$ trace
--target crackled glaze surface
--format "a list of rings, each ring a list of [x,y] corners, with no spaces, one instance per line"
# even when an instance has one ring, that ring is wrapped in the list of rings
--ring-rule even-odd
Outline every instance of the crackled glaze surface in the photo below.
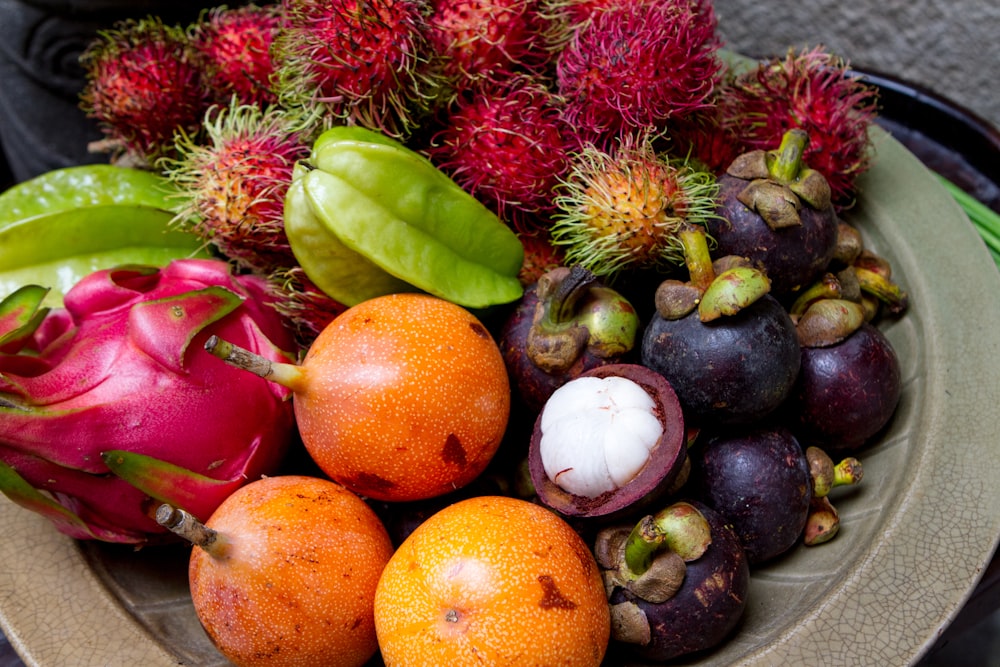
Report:
[[[863,178],[860,205],[846,217],[862,229],[870,246],[891,258],[897,279],[910,292],[912,308],[903,319],[884,327],[905,368],[904,396],[897,415],[878,444],[864,453],[865,479],[858,488],[839,489],[835,500],[843,518],[842,533],[832,542],[817,548],[798,548],[788,557],[754,572],[748,611],[738,634],[717,651],[691,664],[808,665],[850,664],[901,665],[914,663],[933,643],[969,595],[990,558],[1000,532],[1000,496],[989,491],[1000,475],[1000,450],[995,441],[1000,419],[994,408],[1000,400],[994,359],[1000,358],[1000,300],[979,298],[1000,290],[1000,277],[974,229],[929,171],[884,132],[876,131],[877,165]],[[148,549],[137,553],[127,547],[76,543],[57,534],[45,520],[0,499],[0,559],[0,623],[30,667],[57,667],[70,664],[117,665],[225,665],[199,628],[187,595],[184,550]]]

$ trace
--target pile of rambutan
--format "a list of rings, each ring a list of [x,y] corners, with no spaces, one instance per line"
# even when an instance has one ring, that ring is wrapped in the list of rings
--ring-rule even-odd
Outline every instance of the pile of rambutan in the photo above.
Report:
[[[177,188],[177,220],[243,269],[271,277],[290,321],[306,340],[342,308],[310,284],[290,253],[283,229],[283,201],[295,161],[307,159],[312,142],[326,127],[355,124],[386,133],[422,153],[521,234],[527,248],[525,282],[554,262],[581,263],[609,279],[634,269],[663,271],[680,260],[673,232],[681,224],[703,224],[715,196],[714,181],[736,156],[751,149],[776,147],[784,131],[798,126],[810,135],[805,161],[828,178],[838,207],[851,204],[855,180],[869,165],[868,127],[875,117],[876,94],[837,57],[817,46],[732,70],[724,56],[711,0],[284,0],[266,5],[221,6],[204,12],[192,25],[166,25],[156,17],[122,23],[98,36],[82,59],[89,77],[80,105],[106,129],[106,140],[95,147],[126,163],[164,172]]]

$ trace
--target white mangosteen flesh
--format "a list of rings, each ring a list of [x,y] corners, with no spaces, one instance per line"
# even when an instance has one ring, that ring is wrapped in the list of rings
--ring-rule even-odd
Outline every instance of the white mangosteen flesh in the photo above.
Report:
[[[654,400],[638,383],[624,377],[610,376],[605,378],[582,377],[569,381],[554,392],[545,404],[541,415],[539,451],[545,473],[552,482],[570,494],[591,498],[621,488],[636,476],[646,464],[663,431]]]

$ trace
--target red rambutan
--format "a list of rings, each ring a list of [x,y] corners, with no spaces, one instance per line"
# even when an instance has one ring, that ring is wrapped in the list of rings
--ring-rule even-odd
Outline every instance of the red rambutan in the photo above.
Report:
[[[591,20],[583,24],[559,53],[556,64],[558,92],[567,100],[566,115],[568,122],[593,140],[605,139],[634,129],[661,128],[666,120],[691,113],[706,106],[721,75],[722,64],[716,53],[721,43],[716,32],[717,21],[711,5],[690,0],[645,0],[610,6],[594,13]]]
[[[414,104],[422,101],[420,70],[427,52],[424,35],[425,21],[422,4],[416,0],[285,0],[282,5],[285,24],[273,44],[277,64],[276,81],[279,103],[286,108],[299,109],[321,119],[324,127],[332,121],[356,124],[400,138],[408,134],[414,124]]]
[[[328,296],[311,281],[300,266],[296,266],[280,269],[269,275],[268,291],[274,298],[272,305],[279,314],[284,318],[286,325],[294,334],[301,350],[305,351],[329,323],[347,307]]]
[[[586,146],[576,157],[568,177],[558,189],[557,204],[560,210],[554,217],[550,232],[555,246],[564,248],[566,265],[579,265],[593,272],[597,276],[611,279],[624,271],[634,269],[668,269],[684,263],[684,252],[678,232],[688,224],[702,225],[715,213],[718,185],[713,174],[695,169],[684,160],[670,160],[653,149],[653,138],[647,135],[636,138],[628,135],[609,152],[594,145]]]
[[[174,133],[179,130],[191,133],[197,131],[209,103],[203,79],[203,63],[191,43],[190,35],[179,26],[166,25],[156,17],[118,22],[112,29],[100,32],[83,53],[80,61],[85,71],[86,83],[80,98],[81,108],[101,125],[106,135],[105,146],[133,161],[147,164],[164,154],[173,144]]]
[[[255,105],[241,105],[234,101],[229,107],[213,107],[204,119],[206,140],[197,142],[186,136],[177,137],[177,158],[161,161],[165,174],[178,189],[177,224],[189,228],[243,268],[265,275],[279,268],[292,266],[296,263],[284,231],[283,211],[285,194],[290,183],[295,161],[309,156],[309,147],[296,132],[297,124],[284,110],[272,106],[264,110]]]
[[[810,138],[802,161],[825,176],[830,186],[834,202],[841,206],[853,199],[855,179],[870,167],[870,143],[868,131],[876,116],[878,93],[859,76],[850,74],[846,62],[821,47],[798,51],[790,48],[785,57],[762,61],[751,71],[738,75],[719,102],[724,121],[740,139],[743,151],[755,149],[771,150],[778,146],[784,133],[793,128],[803,129]]]
[[[560,101],[541,83],[522,75],[502,84],[488,85],[457,100],[441,131],[436,134],[428,151],[429,157],[461,186],[491,208],[503,219],[517,229],[530,228],[535,217],[553,212],[553,189],[568,169],[570,144],[567,129],[561,120]]]
[[[500,81],[517,72],[534,71],[550,57],[541,38],[542,19],[539,13],[537,0],[430,0],[429,41],[435,56],[435,63],[451,90],[461,91],[486,81]]]
[[[734,129],[725,123],[719,108],[714,104],[707,108],[681,118],[668,122],[666,133],[670,141],[669,153],[677,157],[684,157],[719,176],[740,154],[742,145]],[[720,87],[720,95],[725,95]]]
[[[524,261],[518,277],[522,285],[526,287],[535,284],[541,276],[553,269],[565,265],[565,254],[563,248],[553,244],[551,237],[547,230],[540,229],[517,234],[524,246],[525,256]]]
[[[247,5],[238,8],[217,7],[203,14],[194,27],[192,40],[195,47],[203,56],[206,64],[208,85],[216,102],[228,103],[234,93],[241,103],[265,105],[277,102],[277,96],[272,87],[271,78],[275,68],[270,51],[271,45],[280,28],[281,16],[277,5],[258,6]]]

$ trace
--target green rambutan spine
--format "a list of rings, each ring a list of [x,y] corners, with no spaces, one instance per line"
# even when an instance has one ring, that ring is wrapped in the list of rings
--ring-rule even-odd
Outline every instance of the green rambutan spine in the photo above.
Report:
[[[552,243],[565,251],[565,264],[579,265],[608,280],[633,269],[649,269],[666,271],[684,264],[684,250],[678,233],[687,225],[704,225],[706,220],[715,214],[718,185],[712,172],[694,169],[685,159],[669,158],[653,149],[653,137],[646,134],[639,137],[628,135],[609,151],[589,144],[576,155],[569,174],[556,189],[555,203],[558,208],[551,229]]]

